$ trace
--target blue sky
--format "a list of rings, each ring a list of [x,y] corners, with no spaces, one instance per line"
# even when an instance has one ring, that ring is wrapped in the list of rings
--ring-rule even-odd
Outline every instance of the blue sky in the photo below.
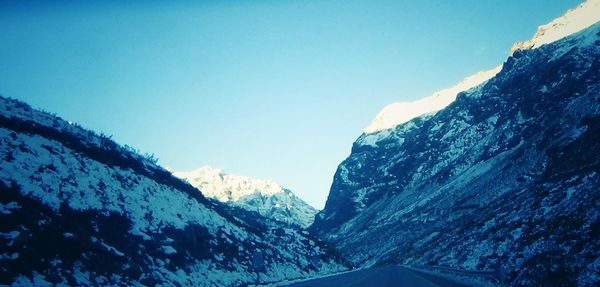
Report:
[[[20,99],[91,129],[113,135],[117,141],[157,155],[161,164],[179,170],[188,170],[207,165],[223,168],[228,173],[272,179],[289,188],[315,207],[323,208],[337,165],[349,154],[352,143],[382,107],[392,102],[418,99],[455,83],[477,71],[491,68],[503,62],[514,42],[530,38],[538,27],[578,5],[579,1],[568,0],[472,1],[109,1],[100,3],[63,1],[42,4],[33,2],[0,3],[0,94]]]

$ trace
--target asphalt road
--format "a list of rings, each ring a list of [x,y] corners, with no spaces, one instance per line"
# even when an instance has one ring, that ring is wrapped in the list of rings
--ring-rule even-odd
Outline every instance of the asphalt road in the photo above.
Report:
[[[291,287],[323,287],[340,286],[348,287],[353,286],[358,287],[367,286],[371,287],[376,286],[385,287],[389,286],[400,287],[467,287],[462,285],[431,275],[416,272],[400,266],[392,265],[359,270],[338,275],[296,283],[288,286]]]

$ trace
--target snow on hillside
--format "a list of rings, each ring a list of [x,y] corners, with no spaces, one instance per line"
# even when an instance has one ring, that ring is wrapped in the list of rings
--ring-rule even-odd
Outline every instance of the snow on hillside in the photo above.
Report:
[[[519,50],[506,60],[501,71],[485,83],[462,94],[449,106],[433,115],[419,117],[391,129],[359,137],[353,146],[351,155],[342,162],[338,168],[325,207],[317,216],[312,228],[336,245],[347,259],[360,266],[382,264],[437,265],[470,270],[498,270],[505,274],[501,286],[600,286],[598,240],[600,227],[600,22],[565,38],[534,49]]]
[[[346,269],[328,247],[309,233],[244,210],[208,200],[193,187],[157,165],[152,157],[139,155],[133,149],[118,145],[108,137],[82,128],[51,114],[36,110],[19,101],[0,97],[0,261],[0,285],[133,286],[238,286],[256,282],[270,282],[325,274]]]
[[[216,199],[222,202],[234,205],[251,211],[255,211],[264,216],[288,223],[296,224],[303,227],[308,227],[313,221],[317,210],[312,207],[296,196],[289,190],[282,187],[272,180],[267,180],[255,179],[250,177],[226,174],[220,169],[205,166],[196,170],[185,172],[174,172],[173,174],[178,177],[184,179],[197,188],[202,192],[204,196]]]

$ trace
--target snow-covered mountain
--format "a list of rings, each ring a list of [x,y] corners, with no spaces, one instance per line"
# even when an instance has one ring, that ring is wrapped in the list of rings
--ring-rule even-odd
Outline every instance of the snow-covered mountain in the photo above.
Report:
[[[311,228],[338,247],[353,263],[364,266],[376,264],[397,263],[416,265],[437,265],[477,270],[488,269],[505,270],[507,275],[504,284],[510,286],[600,286],[598,271],[600,264],[600,105],[600,23],[571,15],[590,15],[597,19],[600,15],[598,1],[588,1],[558,20],[565,25],[545,25],[544,34],[567,36],[545,45],[522,46],[509,57],[497,74],[481,84],[458,94],[455,100],[439,112],[418,116],[392,128],[364,133],[354,143],[351,154],[338,168],[324,209],[318,213]]]
[[[226,174],[220,169],[206,166],[195,170],[187,172],[173,172],[174,175],[187,181],[202,192],[204,196],[218,200],[222,202],[253,211],[257,212],[264,216],[280,221],[301,226],[302,227],[308,227],[313,221],[317,210],[296,196],[289,190],[282,187],[272,180],[267,180],[255,179],[250,177]]]
[[[341,261],[328,246],[307,232],[244,210],[207,199],[196,189],[157,165],[152,157],[141,156],[131,148],[118,145],[106,136],[97,134],[50,114],[35,110],[20,101],[0,97],[0,285],[30,286],[70,285],[119,286],[161,285],[166,286],[239,286],[257,282],[270,282],[287,279],[312,276],[345,269]]]

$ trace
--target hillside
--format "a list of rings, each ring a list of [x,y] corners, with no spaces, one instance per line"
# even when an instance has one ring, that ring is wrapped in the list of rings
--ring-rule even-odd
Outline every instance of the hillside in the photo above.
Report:
[[[415,265],[440,265],[474,270],[499,269],[508,271],[507,283],[512,286],[596,286],[600,283],[597,271],[600,263],[600,193],[600,24],[596,24],[580,32],[538,47],[518,49],[510,56],[496,75],[480,85],[458,94],[456,100],[440,111],[419,116],[391,128],[361,135],[353,145],[351,155],[338,166],[325,208],[317,216],[312,228],[339,248],[355,264],[363,266],[392,263]],[[598,9],[598,1],[590,1],[577,9]],[[599,13],[585,13],[598,18]],[[571,26],[558,24],[557,29]]]
[[[32,285],[119,285],[238,286],[256,282],[270,282],[327,273],[345,268],[328,246],[308,233],[268,219],[257,214],[208,200],[196,189],[157,165],[153,156],[141,156],[130,147],[118,145],[108,137],[82,128],[51,114],[35,110],[22,102],[0,97],[0,208],[1,284]]]

